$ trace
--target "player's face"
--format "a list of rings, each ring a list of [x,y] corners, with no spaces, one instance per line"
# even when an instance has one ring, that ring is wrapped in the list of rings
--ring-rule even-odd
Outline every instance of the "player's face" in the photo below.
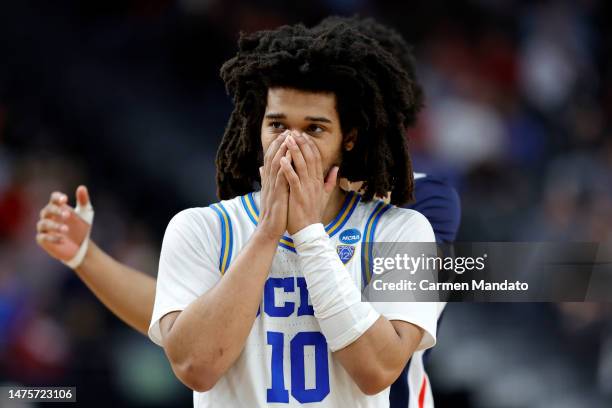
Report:
[[[334,93],[312,92],[289,88],[269,88],[267,98],[267,104],[261,127],[261,138],[264,153],[270,144],[278,135],[286,130],[293,130],[306,133],[311,136],[320,153],[322,161],[322,167],[326,175],[333,165],[340,165],[341,157],[343,136],[341,131],[340,122],[336,108],[336,98]]]

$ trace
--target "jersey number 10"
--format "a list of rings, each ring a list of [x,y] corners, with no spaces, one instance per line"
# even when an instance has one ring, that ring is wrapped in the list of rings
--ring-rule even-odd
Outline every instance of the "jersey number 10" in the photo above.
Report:
[[[290,342],[291,390],[291,395],[301,403],[320,402],[330,393],[327,344],[324,336],[319,332],[298,332]],[[272,346],[271,361],[271,388],[267,389],[267,403],[289,403],[288,391],[285,387],[283,362],[284,358],[284,334],[280,332],[267,331],[267,344]],[[304,348],[308,345],[314,346],[315,352],[315,388],[306,389],[305,382]]]

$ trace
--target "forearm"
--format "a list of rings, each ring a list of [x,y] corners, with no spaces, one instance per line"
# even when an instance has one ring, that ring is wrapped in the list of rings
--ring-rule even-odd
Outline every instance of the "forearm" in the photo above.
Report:
[[[182,372],[185,377],[200,376],[210,387],[232,365],[241,353],[254,321],[260,304],[264,286],[278,243],[278,239],[272,239],[256,231],[219,282],[180,313],[168,331],[164,339],[164,348],[173,367],[178,374]]]
[[[352,343],[333,353],[334,357],[339,361],[363,392],[370,394],[376,394],[391,385],[397,378],[420,343],[423,333],[422,329],[409,323],[401,321],[390,321],[381,316],[368,330]]]
[[[334,355],[361,389],[367,393],[375,393],[385,388],[395,379],[418,344],[422,335],[417,327],[403,322],[392,323],[377,312],[372,305],[361,300],[361,294],[345,267],[339,259],[322,227],[313,225],[294,234],[294,242],[299,255],[300,267],[306,280],[316,317]]]
[[[81,265],[74,270],[78,276],[104,305],[122,320],[146,336],[150,322],[155,295],[155,279],[144,273],[129,267],[117,261],[100,249],[94,242],[90,241],[87,253]]]

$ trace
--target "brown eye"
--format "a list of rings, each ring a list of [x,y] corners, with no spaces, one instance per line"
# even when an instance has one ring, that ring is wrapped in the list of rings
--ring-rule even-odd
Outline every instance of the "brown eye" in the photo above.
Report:
[[[311,124],[307,129],[307,132],[310,134],[323,132],[325,129],[320,126],[315,124]]]
[[[285,126],[280,122],[271,122],[270,125],[273,129],[281,130],[285,130]]]

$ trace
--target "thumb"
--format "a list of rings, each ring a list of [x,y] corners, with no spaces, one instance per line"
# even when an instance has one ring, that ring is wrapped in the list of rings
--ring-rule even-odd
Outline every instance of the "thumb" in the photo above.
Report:
[[[337,182],[337,178],[339,170],[339,166],[334,166],[328,173],[324,183],[324,188],[327,193],[331,193]]]
[[[80,185],[77,189],[76,191],[77,203],[79,206],[84,207],[90,202],[90,199],[87,187],[83,185]]]

